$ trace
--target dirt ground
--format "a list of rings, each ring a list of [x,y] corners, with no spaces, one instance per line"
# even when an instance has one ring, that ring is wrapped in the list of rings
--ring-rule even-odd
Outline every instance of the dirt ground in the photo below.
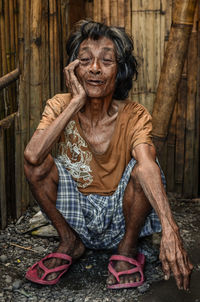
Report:
[[[88,250],[82,258],[71,267],[67,274],[65,274],[57,285],[51,287],[34,284],[24,278],[27,268],[55,249],[58,243],[57,238],[52,238],[33,236],[30,233],[22,234],[22,230],[28,229],[28,223],[30,219],[35,213],[34,209],[29,209],[24,216],[17,221],[11,222],[7,228],[0,233],[0,270],[1,274],[0,291],[0,301],[5,302],[23,302],[27,301],[38,302],[114,302],[179,302],[200,302],[200,200],[176,200],[172,199],[170,202],[176,220],[179,226],[187,250],[194,265],[194,270],[191,279],[191,287],[189,292],[179,291],[176,287],[173,277],[168,281],[164,281],[160,263],[158,258],[159,250],[159,236],[148,238],[142,241],[142,245],[146,252],[145,281],[144,285],[137,289],[108,290],[105,284],[107,273],[107,269],[108,259],[114,251],[98,251]]]

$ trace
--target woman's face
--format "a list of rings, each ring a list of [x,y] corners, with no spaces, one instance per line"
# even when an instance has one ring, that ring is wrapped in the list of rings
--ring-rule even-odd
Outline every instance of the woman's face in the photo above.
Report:
[[[80,82],[85,90],[88,97],[93,98],[102,98],[113,95],[115,88],[115,81],[117,73],[117,64],[116,60],[115,47],[112,41],[105,37],[103,37],[98,40],[93,40],[89,39],[85,40],[81,43],[78,55],[80,62],[76,70],[76,74]]]

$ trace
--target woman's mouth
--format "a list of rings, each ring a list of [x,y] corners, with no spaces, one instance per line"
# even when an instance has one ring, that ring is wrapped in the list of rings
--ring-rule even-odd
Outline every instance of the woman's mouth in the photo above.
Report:
[[[90,79],[86,81],[89,85],[96,86],[103,85],[104,83],[104,81],[100,80],[95,80],[97,79],[93,80],[95,79]]]

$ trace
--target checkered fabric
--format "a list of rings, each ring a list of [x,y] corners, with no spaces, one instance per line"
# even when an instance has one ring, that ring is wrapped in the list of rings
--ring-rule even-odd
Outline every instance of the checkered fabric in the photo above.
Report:
[[[123,237],[125,232],[125,223],[122,206],[124,192],[129,180],[132,169],[136,163],[135,159],[131,160],[125,170],[116,191],[110,196],[103,196],[96,194],[85,195],[79,192],[76,183],[63,165],[56,159],[55,160],[59,173],[59,181],[56,207],[62,214],[68,223],[79,235],[86,247],[93,249],[115,249]],[[153,209],[152,211],[146,219],[145,223],[140,233],[140,237],[147,236],[155,232],[161,232],[161,226],[158,216]],[[165,186],[165,179],[162,172],[162,180]]]

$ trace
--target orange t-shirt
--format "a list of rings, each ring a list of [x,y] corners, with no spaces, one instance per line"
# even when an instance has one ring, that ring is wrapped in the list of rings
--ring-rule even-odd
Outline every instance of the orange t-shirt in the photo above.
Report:
[[[107,151],[103,154],[96,154],[91,148],[85,137],[81,128],[77,113],[73,116],[62,133],[58,145],[58,153],[57,158],[66,168],[70,173],[77,184],[79,191],[85,194],[95,193],[102,195],[111,195],[116,189],[124,171],[132,156],[132,151],[135,146],[142,143],[146,143],[152,145],[151,134],[152,126],[151,117],[147,110],[140,104],[127,100],[125,105],[119,110],[114,131]],[[71,98],[70,94],[59,94],[47,101],[40,123],[37,129],[46,129],[66,107],[69,103]]]

